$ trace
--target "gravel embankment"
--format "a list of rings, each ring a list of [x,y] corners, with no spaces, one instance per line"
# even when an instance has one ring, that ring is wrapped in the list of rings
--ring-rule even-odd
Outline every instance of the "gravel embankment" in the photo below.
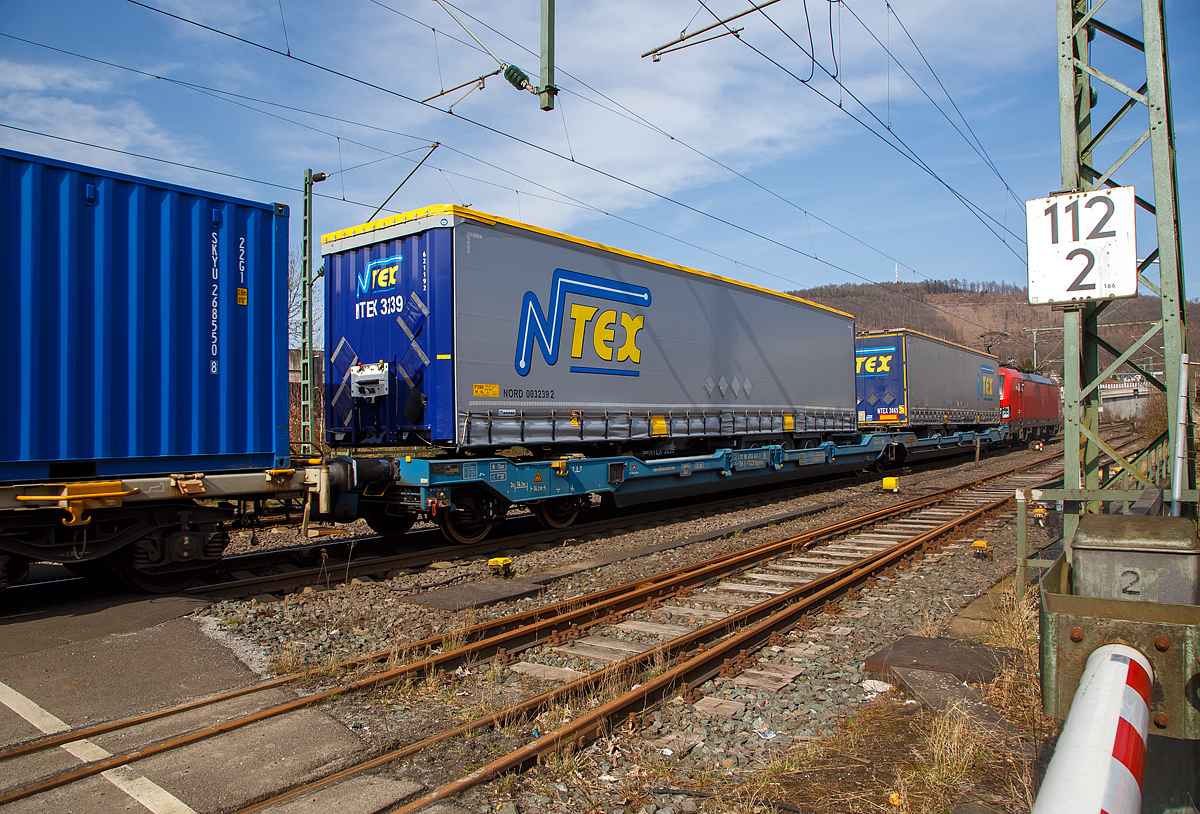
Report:
[[[695,786],[699,777],[754,771],[797,741],[830,730],[838,716],[874,697],[859,666],[867,656],[906,633],[930,634],[1013,567],[1016,529],[1011,524],[989,538],[996,551],[993,561],[974,559],[965,546],[883,581],[853,602],[845,602],[838,616],[819,616],[813,631],[793,631],[790,645],[810,644],[808,655],[786,657],[803,673],[778,693],[739,687],[729,678],[707,683],[701,692],[744,705],[736,715],[703,717],[678,701],[648,715],[641,734],[616,736],[564,765],[553,764],[515,780],[505,777],[467,793],[459,803],[483,813],[509,801],[525,814],[581,811],[678,813],[705,802],[647,794],[647,790],[679,784]],[[718,540],[693,544],[582,571],[550,585],[539,597],[456,613],[410,604],[405,597],[448,584],[486,578],[486,558],[442,563],[385,581],[338,583],[333,573],[328,588],[308,589],[271,603],[227,599],[200,612],[209,626],[263,661],[280,665],[321,664],[401,645],[543,604],[547,604],[829,524],[933,490],[1015,466],[1048,453],[1022,451],[949,466],[937,472],[902,479],[900,495],[880,491],[878,476],[826,493],[725,514],[607,536],[572,537],[567,529],[562,544],[508,552],[519,575],[564,569],[571,565],[821,503],[849,502],[816,515]],[[329,709],[364,737],[381,744],[427,736],[438,722],[461,720],[544,686],[506,669],[480,665],[468,674],[366,697],[349,697]],[[435,787],[532,738],[532,727],[515,726],[386,770]],[[537,647],[522,657],[585,671],[599,667]],[[536,725],[551,730],[575,711],[556,711]],[[759,659],[783,662],[784,656],[764,650]],[[675,749],[657,742],[672,735]]]

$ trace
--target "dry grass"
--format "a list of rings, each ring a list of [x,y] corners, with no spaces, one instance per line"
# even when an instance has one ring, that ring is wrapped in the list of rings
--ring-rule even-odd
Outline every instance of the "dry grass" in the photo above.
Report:
[[[303,671],[307,665],[301,648],[289,644],[281,647],[278,656],[268,665],[268,670],[276,676],[287,675]]]
[[[1156,388],[1150,388],[1150,394],[1141,419],[1136,426],[1139,436],[1148,441],[1152,441],[1166,431],[1168,422],[1167,395]]]
[[[991,751],[983,729],[956,703],[943,712],[929,718],[927,733],[917,761],[913,767],[902,773],[897,784],[901,810],[907,814],[921,814],[946,810],[961,793],[965,782],[987,759]]]
[[[773,767],[739,779],[736,790],[720,789],[721,805],[715,810],[735,812],[761,810],[766,801],[781,801],[824,814],[847,811],[916,814],[947,811],[969,789],[1009,811],[1031,810],[1036,782],[1033,763],[1007,751],[992,729],[981,725],[958,706],[936,715],[890,697],[839,720],[838,729],[828,737],[799,743]],[[1002,596],[988,643],[1008,648],[1015,654],[1013,660],[982,693],[1009,720],[1027,731],[1048,733],[1055,725],[1041,714],[1038,663],[1037,596],[1031,593]],[[930,619],[918,619],[914,631],[928,635]]]
[[[1039,661],[1037,591],[1032,588],[1019,596],[1012,589],[1001,595],[994,620],[987,637],[987,643],[1010,649],[1013,653],[1012,660],[998,674],[995,680],[982,688],[984,698],[1006,718],[1024,730],[1035,733],[1049,731],[1056,724],[1041,713],[1040,665]]]
[[[455,625],[443,638],[441,645],[442,653],[449,653],[466,645],[468,639],[467,630],[480,623],[480,614],[476,609],[471,609],[460,612],[455,620]]]
[[[911,631],[911,635],[929,638],[938,638],[945,623],[936,619],[932,611],[925,609],[921,613],[914,626]]]
[[[672,658],[665,649],[660,647],[655,650],[653,656],[646,665],[642,672],[641,681],[644,683],[656,678],[666,672],[670,667],[672,662]]]
[[[752,811],[765,800],[784,801],[804,809],[830,814],[845,812],[897,812],[887,798],[899,789],[903,778],[919,766],[929,717],[917,707],[889,697],[841,719],[835,731],[828,737],[800,742],[774,765],[746,777],[736,790],[720,792],[720,811]]]

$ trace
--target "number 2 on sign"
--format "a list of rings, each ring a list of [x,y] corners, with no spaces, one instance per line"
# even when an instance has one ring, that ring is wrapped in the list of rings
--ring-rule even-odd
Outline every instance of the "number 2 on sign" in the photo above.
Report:
[[[1095,264],[1095,256],[1090,250],[1083,248],[1078,248],[1073,250],[1066,255],[1066,260],[1072,260],[1077,257],[1081,257],[1085,258],[1085,266],[1082,271],[1068,287],[1066,291],[1074,291],[1095,290],[1096,286],[1094,283],[1083,283],[1083,281],[1092,270]]]

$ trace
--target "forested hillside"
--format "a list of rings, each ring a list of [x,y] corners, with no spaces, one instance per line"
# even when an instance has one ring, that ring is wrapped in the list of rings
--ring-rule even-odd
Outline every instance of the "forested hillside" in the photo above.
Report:
[[[989,348],[1003,361],[1031,368],[1035,357],[1033,329],[1056,329],[1062,326],[1062,315],[1047,306],[1029,306],[1025,289],[1011,284],[951,280],[914,283],[854,284],[830,285],[790,293],[856,315],[858,331],[907,327],[978,349]],[[1160,317],[1161,303],[1156,296],[1140,296],[1134,299],[1114,301],[1100,316],[1101,337],[1119,349],[1126,349]],[[1062,333],[1058,330],[1038,330],[1036,360],[1043,371],[1061,372],[1063,352]],[[1199,350],[1200,304],[1188,303],[1189,346]],[[1157,369],[1161,363],[1161,339],[1156,338],[1134,358]]]

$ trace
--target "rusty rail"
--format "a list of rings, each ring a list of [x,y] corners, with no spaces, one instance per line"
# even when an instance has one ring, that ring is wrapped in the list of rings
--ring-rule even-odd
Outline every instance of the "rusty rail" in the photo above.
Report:
[[[555,633],[581,630],[712,579],[899,514],[905,514],[944,500],[949,495],[1045,463],[1059,456],[1050,454],[1030,463],[818,529],[723,556],[571,600],[469,628],[459,634],[476,640],[449,652],[437,654],[379,674],[313,694],[271,708],[86,765],[0,794],[0,806],[135,761],[298,709],[338,695],[393,683],[407,676],[451,668],[469,660],[487,659],[529,648]],[[812,582],[685,635],[670,643],[672,651],[689,646],[702,632],[706,636],[744,622],[756,614],[765,613],[786,597],[789,601],[810,591],[818,591],[845,571],[861,571],[882,558],[890,561],[1012,499],[1010,495],[934,530]],[[7,758],[107,732],[297,680],[307,674],[295,674],[153,713],[52,736],[4,751],[0,758]],[[444,643],[444,637],[432,637],[419,643],[343,662],[343,666],[361,665],[390,657],[400,651]],[[589,676],[558,689],[564,692],[593,677]],[[432,743],[453,735],[444,733],[431,739]],[[511,709],[497,715],[514,714]]]

